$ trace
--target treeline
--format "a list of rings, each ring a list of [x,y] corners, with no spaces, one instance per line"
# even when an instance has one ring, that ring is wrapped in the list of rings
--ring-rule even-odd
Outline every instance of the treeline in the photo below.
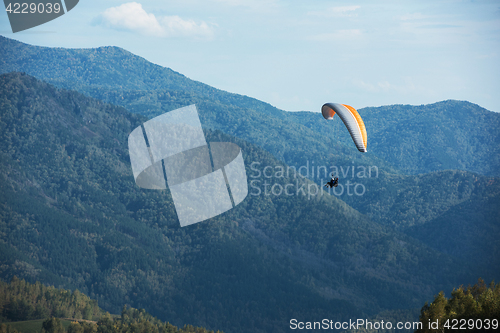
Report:
[[[180,329],[169,323],[163,322],[149,314],[143,309],[136,309],[124,306],[120,317],[114,317],[100,308],[96,301],[91,299],[77,290],[71,291],[43,285],[39,282],[31,284],[14,276],[10,283],[0,282],[0,333],[17,333],[18,331],[10,326],[9,322],[43,319],[47,318],[42,325],[42,333],[123,333],[127,332],[146,333],[205,333],[214,332],[201,328],[187,325]],[[71,324],[65,329],[61,319],[72,320]]]
[[[178,328],[170,323],[166,323],[159,320],[148,313],[143,309],[140,310],[131,308],[124,307],[121,316],[118,318],[113,319],[108,314],[99,320],[94,327],[98,333],[124,333],[128,332],[147,333],[213,333],[213,331],[209,331],[204,328],[199,327],[195,327],[191,325],[186,325],[182,328]],[[87,333],[96,332],[89,330],[89,324],[80,322],[79,323],[73,322],[69,328],[67,333]],[[222,331],[217,331],[217,333],[222,333]]]
[[[477,284],[465,288],[462,286],[454,290],[451,294],[451,298],[446,298],[442,291],[437,295],[432,303],[427,304],[427,302],[421,310],[420,321],[423,327],[415,332],[417,333],[438,332],[453,332],[459,329],[465,329],[469,331],[480,331],[491,332],[495,331],[499,328],[500,314],[500,283],[495,285],[493,281],[488,287],[483,280],[479,279]]]
[[[1,321],[18,321],[47,318],[51,316],[65,318],[85,319],[90,320],[101,317],[105,312],[98,307],[97,301],[91,299],[77,290],[73,291],[63,290],[53,287],[44,285],[39,282],[32,284],[14,277],[9,284],[0,280],[0,299]]]

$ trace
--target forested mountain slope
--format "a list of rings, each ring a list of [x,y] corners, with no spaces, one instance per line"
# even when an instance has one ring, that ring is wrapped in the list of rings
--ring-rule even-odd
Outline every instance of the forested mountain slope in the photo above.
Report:
[[[404,234],[372,221],[334,196],[316,194],[299,190],[317,186],[312,182],[296,175],[265,177],[263,167],[278,170],[286,166],[262,149],[240,139],[215,131],[206,130],[207,141],[233,141],[242,148],[251,187],[249,196],[233,210],[205,222],[180,229],[169,191],[142,190],[135,185],[130,168],[126,136],[146,118],[71,91],[60,90],[26,75],[13,73],[0,76],[0,185],[1,277],[8,280],[15,274],[24,278],[78,289],[96,299],[107,311],[118,312],[123,304],[146,309],[154,315],[182,326],[186,323],[233,332],[282,332],[287,330],[289,319],[298,316],[321,318],[334,315],[340,319],[376,313],[380,310],[416,307],[438,290],[478,278],[472,265],[436,251]],[[290,196],[266,194],[264,182],[283,187],[292,183],[294,190]]]
[[[24,72],[60,87],[81,91],[89,92],[93,89],[108,91],[118,90],[131,92],[149,90],[147,91],[163,90],[186,93],[212,100],[218,103],[238,106],[242,108],[249,108],[271,114],[280,114],[279,110],[264,102],[245,96],[229,93],[190,79],[170,69],[154,64],[119,47],[102,47],[95,49],[75,49],[53,48],[33,46],[0,36],[0,74],[15,71]]]
[[[136,331],[134,332],[163,333],[214,333],[203,328],[187,325],[180,329],[168,323],[162,322],[145,311],[123,306],[120,315],[112,316],[101,309],[95,300],[92,300],[77,290],[71,291],[43,285],[39,282],[32,284],[14,277],[8,284],[0,280],[0,332],[20,333],[39,332],[46,328],[45,332],[71,333],[80,332],[103,332],[114,333]],[[61,321],[66,321],[68,326],[65,330]],[[40,328],[34,328],[37,321]],[[33,321],[37,319],[43,320]]]
[[[0,36],[0,73],[15,71],[25,72],[60,87],[79,91],[98,99],[126,107],[130,111],[152,117],[179,107],[197,103],[205,126],[244,139],[265,149],[287,164],[299,167],[307,164],[324,165],[349,165],[352,161],[364,165],[376,165],[392,173],[397,169],[404,173],[413,174],[452,169],[465,170],[491,176],[500,176],[500,134],[497,129],[500,125],[500,114],[486,110],[469,102],[447,101],[421,106],[398,105],[360,109],[368,131],[368,154],[359,154],[353,145],[345,129],[324,120],[319,113],[322,104],[326,102],[343,102],[357,107],[356,101],[318,101],[318,112],[284,112],[268,104],[248,97],[222,91],[192,80],[167,68],[155,65],[118,47],[105,47],[94,49],[68,49],[31,46]]]
[[[83,290],[115,313],[122,304],[144,307],[161,318],[174,318],[176,326],[188,323],[230,331],[285,331],[288,317],[297,313],[306,316],[375,314],[378,310],[416,307],[440,290],[481,278],[498,280],[499,197],[500,153],[499,115],[467,102],[447,101],[421,106],[399,105],[360,109],[368,131],[368,153],[360,154],[339,122],[326,122],[318,112],[285,112],[251,98],[221,91],[149,62],[120,48],[76,49],[46,48],[27,45],[0,36],[0,72],[22,71],[67,89],[75,89],[102,102],[70,91],[61,91],[26,75],[10,74],[1,77],[0,156],[1,277],[9,279],[15,274],[31,279]],[[235,209],[200,225],[180,229],[169,192],[142,191],[134,184],[126,145],[128,133],[148,118],[193,103],[197,105],[208,141],[234,141],[243,149],[251,195]],[[321,186],[334,165],[341,178],[342,193],[333,197],[302,194],[300,188],[315,185],[302,177],[280,176],[278,170],[289,165],[301,169],[300,173]],[[292,196],[269,194],[270,187],[293,184]],[[124,106],[135,114],[102,101]]]
[[[432,104],[415,106],[409,105],[391,105],[387,106],[362,108],[359,112],[363,119],[368,133],[368,148],[369,152],[388,162],[396,168],[406,174],[417,174],[450,169],[465,170],[491,176],[500,176],[500,113],[489,111],[477,105],[464,101],[448,100]],[[312,116],[310,112],[299,112],[295,113],[287,113],[287,119],[295,121],[325,135],[333,135],[332,126],[320,118]],[[339,134],[339,140],[348,141],[348,136]]]
[[[345,202],[371,218],[372,220],[404,232],[420,240],[435,249],[460,259],[474,263],[477,273],[487,279],[497,279],[500,265],[500,248],[498,240],[500,236],[500,178],[483,176],[464,171],[448,170],[414,176],[380,173],[378,178],[352,178],[349,174],[348,180],[362,184],[366,189],[363,196],[354,195],[341,197]]]

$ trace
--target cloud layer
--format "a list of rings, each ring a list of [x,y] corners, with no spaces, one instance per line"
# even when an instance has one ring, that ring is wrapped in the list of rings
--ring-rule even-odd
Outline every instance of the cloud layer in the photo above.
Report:
[[[178,16],[163,16],[157,18],[154,14],[148,13],[144,10],[141,4],[136,2],[129,2],[116,7],[109,8],[104,11],[97,20],[99,24],[110,27],[115,29],[126,30],[139,33],[143,35],[167,38],[172,37],[191,37],[207,39],[213,38],[214,34],[214,30],[212,26],[202,21],[198,23],[193,20],[186,20]]]

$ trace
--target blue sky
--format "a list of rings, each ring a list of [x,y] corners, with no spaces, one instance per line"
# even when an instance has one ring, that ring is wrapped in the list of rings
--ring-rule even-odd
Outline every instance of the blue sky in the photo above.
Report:
[[[62,17],[24,32],[12,34],[5,11],[0,16],[0,34],[30,44],[55,47],[84,48],[112,45],[122,47],[152,62],[172,69],[190,78],[230,92],[251,96],[288,111],[318,111],[325,102],[345,103],[357,108],[395,104],[426,104],[448,99],[468,100],[490,110],[500,112],[500,4],[499,0],[469,1],[447,0],[394,1],[252,0],[185,0],[157,1],[81,0],[74,9]]]

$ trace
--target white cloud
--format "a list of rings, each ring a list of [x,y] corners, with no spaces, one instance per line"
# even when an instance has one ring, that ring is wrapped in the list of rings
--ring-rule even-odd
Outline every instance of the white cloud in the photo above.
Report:
[[[143,8],[141,4],[136,2],[129,2],[116,7],[112,7],[105,10],[100,16],[98,20],[100,24],[117,29],[123,29],[140,33],[140,34],[159,37],[187,37],[212,38],[214,33],[213,29],[213,25],[209,25],[204,22],[198,23],[193,20],[185,20],[178,16],[165,16],[156,18],[154,14],[147,13]]]
[[[308,15],[318,16],[325,17],[349,17],[356,16],[356,13],[352,13],[357,9],[362,8],[358,5],[353,5],[351,6],[343,6],[331,7],[327,9],[324,11],[316,11],[308,12]]]
[[[103,23],[115,28],[125,29],[140,32],[147,35],[161,35],[163,30],[156,18],[153,14],[149,14],[143,9],[141,4],[134,2],[126,3],[117,7],[112,7],[105,10],[102,14],[102,19]]]
[[[160,19],[161,26],[163,27],[166,36],[191,36],[211,38],[213,37],[213,28],[206,23],[202,21],[201,23],[197,23],[193,20],[185,20],[178,16],[165,16]]]

